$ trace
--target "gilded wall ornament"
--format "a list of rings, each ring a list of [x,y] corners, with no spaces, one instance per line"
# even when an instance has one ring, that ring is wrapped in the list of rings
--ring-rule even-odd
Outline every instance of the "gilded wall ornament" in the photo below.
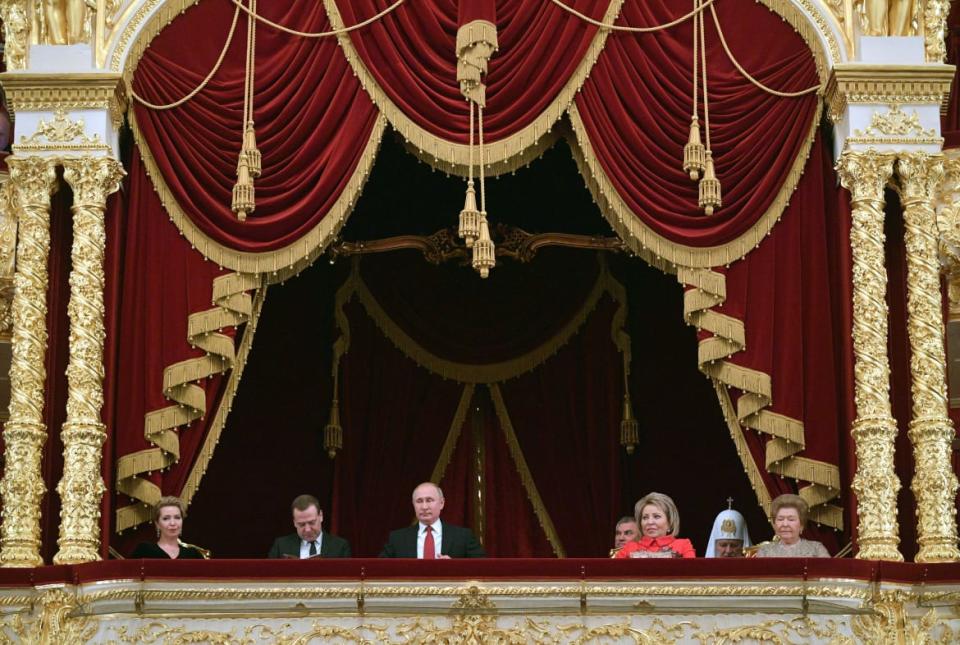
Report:
[[[836,166],[843,185],[851,192],[853,207],[850,239],[853,262],[853,335],[856,418],[852,427],[858,465],[852,485],[858,500],[859,558],[903,561],[898,549],[897,494],[901,486],[894,469],[894,444],[898,427],[892,416],[890,398],[890,371],[887,351],[888,311],[886,301],[887,280],[884,259],[884,190],[892,174],[894,154],[872,152],[856,153],[846,151]]]
[[[43,445],[46,439],[46,427],[43,420],[45,385],[45,359],[48,335],[46,326],[48,273],[47,266],[50,244],[49,222],[50,196],[56,185],[54,161],[35,157],[19,158],[15,156],[8,159],[19,219],[19,239],[17,249],[16,289],[12,307],[13,326],[12,345],[10,418],[4,427],[5,469],[0,486],[3,502],[3,521],[0,530],[0,560],[3,566],[36,566],[43,563],[39,554],[40,540],[40,504],[45,488],[40,470]]]
[[[13,152],[18,153],[48,151],[100,151],[110,153],[110,148],[101,139],[97,132],[90,136],[85,135],[85,125],[82,119],[74,121],[69,118],[64,108],[58,106],[54,112],[54,119],[48,122],[41,119],[35,132],[28,136],[21,136],[20,141],[12,146]]]
[[[70,322],[67,415],[61,434],[64,447],[64,472],[57,488],[62,500],[59,551],[53,558],[56,564],[71,564],[98,560],[100,541],[100,500],[105,489],[101,475],[101,449],[106,436],[100,413],[103,404],[104,298],[104,255],[106,239],[104,217],[107,196],[118,189],[125,174],[119,162],[107,157],[84,157],[64,160],[64,178],[74,192],[72,266],[70,278],[71,294],[67,309]]]
[[[29,45],[31,20],[30,16],[32,12],[27,0],[0,0],[0,19],[3,23],[5,40],[4,45],[4,60],[6,64],[6,70],[20,70],[27,68],[27,54]]]

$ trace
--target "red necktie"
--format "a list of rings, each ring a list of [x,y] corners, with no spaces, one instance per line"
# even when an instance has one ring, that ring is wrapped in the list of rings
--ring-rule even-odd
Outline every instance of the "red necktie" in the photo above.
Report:
[[[436,559],[435,548],[435,544],[431,526],[426,526],[426,534],[423,547],[423,559]]]

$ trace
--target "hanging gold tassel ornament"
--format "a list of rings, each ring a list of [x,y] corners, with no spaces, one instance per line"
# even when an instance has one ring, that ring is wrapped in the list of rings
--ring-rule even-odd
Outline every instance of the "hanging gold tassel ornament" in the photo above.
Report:
[[[256,138],[253,121],[246,121],[241,156],[246,156],[248,173],[253,178],[259,178],[261,175],[261,154],[257,147]]]
[[[702,142],[698,117],[694,115],[691,122],[690,131],[688,142],[684,147],[683,151],[684,155],[683,170],[688,172],[691,180],[696,181],[704,169],[705,148]]]
[[[639,442],[639,423],[633,416],[629,394],[625,393],[624,397],[623,412],[623,416],[620,425],[620,442],[624,447],[628,455],[633,454],[636,446]]]
[[[495,247],[490,235],[485,213],[481,213],[480,222],[480,231],[477,239],[473,246],[473,255],[472,264],[473,268],[479,272],[482,278],[487,278],[490,270],[496,265],[495,254]]]
[[[232,191],[232,204],[231,209],[236,214],[239,221],[245,221],[247,214],[253,212],[255,205],[254,190],[253,181],[248,170],[246,157],[241,153],[237,172],[238,178],[237,182]]]
[[[706,150],[705,155],[705,166],[704,175],[699,184],[699,206],[704,209],[706,215],[711,216],[717,208],[721,207],[722,203],[721,196],[721,186],[719,181],[716,176],[712,156],[712,150]]]
[[[340,424],[339,415],[339,407],[337,399],[333,399],[328,423],[324,430],[324,437],[323,446],[328,455],[331,459],[335,458],[337,451],[343,448],[343,430]]]
[[[464,208],[460,211],[459,219],[458,236],[465,240],[466,248],[472,248],[475,242],[480,235],[481,221],[481,214],[477,207],[476,200],[476,193],[474,187],[474,181],[470,179],[467,185]]]

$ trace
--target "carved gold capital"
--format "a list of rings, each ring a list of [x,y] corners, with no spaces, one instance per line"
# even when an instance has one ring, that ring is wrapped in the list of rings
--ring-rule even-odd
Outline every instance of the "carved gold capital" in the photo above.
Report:
[[[851,429],[856,445],[857,467],[852,486],[858,500],[858,558],[902,561],[902,555],[898,552],[897,493],[901,486],[894,469],[894,443],[898,428],[891,412],[887,330],[886,277],[884,257],[884,190],[893,172],[894,154],[847,151],[836,165],[842,184],[851,192],[853,209],[850,239],[853,262],[853,335],[856,418]]]
[[[835,123],[842,118],[849,104],[895,104],[899,105],[922,104],[943,105],[949,93],[955,69],[953,65],[878,65],[855,63],[835,64],[827,83],[825,94],[828,117]]]
[[[117,160],[100,157],[83,157],[64,160],[64,178],[74,191],[74,226],[70,282],[71,292],[68,310],[70,322],[67,415],[61,434],[64,446],[64,472],[57,488],[62,500],[59,550],[53,559],[56,564],[70,564],[98,560],[100,539],[100,500],[105,489],[101,475],[101,449],[106,436],[100,416],[103,400],[104,306],[103,302],[105,233],[104,214],[107,196],[118,189],[125,173]]]
[[[4,429],[5,453],[5,469],[0,486],[3,502],[3,521],[0,530],[0,560],[4,566],[36,566],[43,563],[39,555],[40,539],[40,502],[46,490],[40,471],[43,444],[47,438],[43,416],[45,376],[45,355],[47,347],[47,263],[50,245],[49,222],[50,196],[55,189],[56,175],[53,161],[36,157],[14,158],[7,159],[11,173],[10,184],[19,217],[19,238],[17,248],[17,267],[14,279],[16,288],[12,306],[13,329],[12,344],[10,418]]]
[[[904,235],[907,257],[908,332],[911,349],[911,385],[913,406],[909,437],[913,446],[915,470],[911,488],[917,501],[919,562],[955,561],[959,558],[954,500],[958,486],[951,459],[954,431],[947,413],[946,362],[938,254],[937,225],[934,202],[944,175],[944,156],[918,152],[899,155],[897,164],[898,188],[904,209],[905,231]]]
[[[60,74],[2,73],[0,79],[13,112],[91,109],[108,109],[114,127],[121,127],[127,104],[125,89],[120,75],[115,73],[70,73]]]

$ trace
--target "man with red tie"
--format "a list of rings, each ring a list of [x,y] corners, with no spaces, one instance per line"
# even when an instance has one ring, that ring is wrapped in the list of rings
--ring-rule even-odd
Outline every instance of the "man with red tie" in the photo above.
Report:
[[[416,487],[413,493],[412,500],[418,523],[412,526],[392,531],[379,557],[398,558],[443,559],[462,557],[486,557],[485,551],[471,530],[440,521],[439,516],[445,504],[442,489],[430,482],[425,482]]]

